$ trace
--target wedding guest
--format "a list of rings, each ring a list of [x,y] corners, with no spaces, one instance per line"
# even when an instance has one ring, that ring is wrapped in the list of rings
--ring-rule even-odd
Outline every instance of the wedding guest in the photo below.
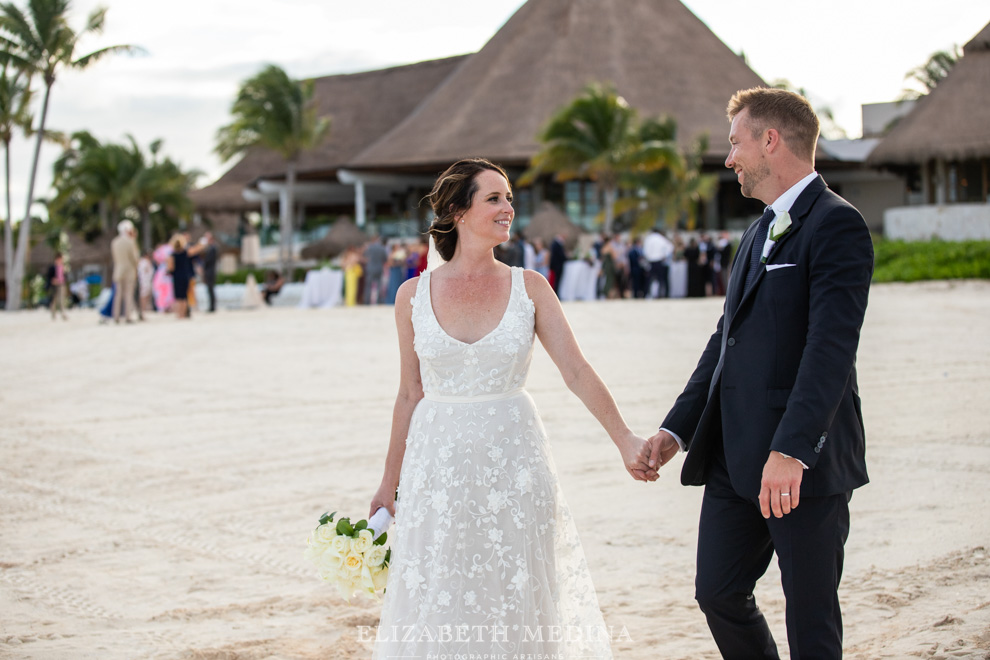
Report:
[[[457,162],[441,175],[429,197],[436,217],[429,230],[444,264],[401,286],[395,307],[400,359],[400,386],[393,411],[392,430],[381,483],[371,502],[371,512],[384,507],[397,517],[391,535],[391,563],[373,658],[487,658],[497,648],[499,657],[611,659],[612,655],[588,567],[555,474],[542,421],[524,386],[536,337],[564,376],[565,383],[583,402],[616,445],[628,472],[637,479],[651,481],[653,471],[646,463],[649,445],[627,427],[608,389],[584,357],[548,282],[537,273],[495,261],[493,247],[508,240],[514,213],[507,174],[486,160],[474,159]],[[499,629],[470,639],[444,639],[443,631]],[[550,627],[564,623],[581,634],[555,635]]]
[[[404,272],[407,253],[404,245],[400,242],[396,242],[392,247],[388,264],[388,284],[385,302],[389,305],[393,305],[395,301],[395,297],[399,287],[405,280]]]
[[[785,616],[790,657],[841,659],[843,629],[838,591],[850,525],[849,502],[853,491],[868,482],[862,409],[857,381],[856,356],[873,270],[873,240],[860,212],[829,189],[814,168],[819,121],[807,99],[782,89],[756,88],[738,92],[728,104],[730,153],[724,164],[736,173],[743,195],[767,204],[764,215],[746,230],[740,242],[740,259],[730,275],[723,313],[692,376],[651,442],[663,465],[682,447],[687,450],[680,477],[684,485],[705,485],[697,547],[696,597],[723,657],[779,658],[775,642],[753,595],[755,586],[776,554],[786,603]]]
[[[137,276],[137,265],[140,255],[135,239],[136,231],[132,222],[126,219],[117,224],[118,234],[111,242],[111,253],[113,261],[113,281],[118,295],[114,296],[113,310],[112,314],[114,323],[119,324],[122,314],[126,323],[132,323],[131,314],[135,300],[135,287]]]
[[[523,251],[523,268],[530,270],[536,270],[536,250],[532,241],[526,240],[525,235],[521,232],[517,235],[520,237]]]
[[[365,273],[364,304],[379,304],[383,303],[382,286],[384,268],[389,256],[388,252],[382,242],[381,238],[376,236],[365,246],[363,256]]]
[[[556,293],[559,289],[565,265],[567,260],[567,256],[565,248],[564,237],[559,234],[554,237],[550,247],[550,255],[549,266],[550,274],[549,283]]]
[[[219,253],[215,240],[211,232],[206,232],[202,237],[201,242],[204,246],[200,254],[202,265],[202,275],[203,281],[206,287],[209,300],[209,307],[208,312],[213,314],[216,310],[216,299],[215,290],[217,275],[217,264]]]
[[[534,258],[534,269],[542,275],[549,281],[550,275],[550,270],[549,266],[550,260],[550,252],[546,246],[542,238],[536,237],[533,242]]]
[[[669,261],[673,251],[673,245],[658,229],[654,228],[648,233],[643,242],[643,255],[649,265],[649,269],[647,285],[648,297],[663,298],[669,296],[669,285],[668,281],[669,269]],[[654,284],[657,288],[654,294]]]
[[[284,279],[277,270],[269,269],[266,274],[264,283],[262,287],[262,292],[264,299],[264,303],[269,306],[272,306],[272,297],[278,295],[284,283]]]
[[[702,253],[699,247],[698,241],[695,237],[691,237],[684,251],[685,259],[687,263],[687,297],[705,297],[705,281],[702,261]]]
[[[66,286],[67,278],[63,255],[56,251],[53,262],[48,269],[46,279],[47,288],[49,292],[50,298],[49,304],[53,322],[56,318],[56,311],[59,312],[63,320],[68,320],[65,310],[66,302]]]
[[[358,296],[358,286],[363,270],[360,262],[361,258],[356,248],[348,248],[345,252],[341,262],[341,266],[344,272],[344,292],[345,306],[352,307],[357,304]]]
[[[188,235],[184,233],[178,233],[171,238],[172,253],[168,258],[168,270],[172,276],[174,302],[173,306],[177,319],[189,319],[190,289],[193,282],[193,269],[192,258],[205,249],[205,245],[201,243],[193,246],[188,246]]]
[[[139,260],[137,268],[137,277],[139,301],[138,309],[141,313],[152,310],[153,281],[155,270],[150,253],[145,253]]]
[[[644,269],[644,260],[642,249],[642,237],[638,237],[634,238],[627,254],[629,273],[630,287],[633,298],[640,299],[646,297],[646,272]]]

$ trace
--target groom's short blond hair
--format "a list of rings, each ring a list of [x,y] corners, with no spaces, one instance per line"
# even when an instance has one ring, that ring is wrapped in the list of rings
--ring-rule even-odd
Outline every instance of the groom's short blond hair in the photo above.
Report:
[[[751,88],[739,91],[730,99],[727,109],[728,118],[730,122],[745,109],[749,109],[749,118],[753,136],[757,137],[770,128],[776,129],[787,146],[796,156],[814,163],[816,143],[821,129],[816,113],[807,99],[800,95],[786,90],[774,88]]]

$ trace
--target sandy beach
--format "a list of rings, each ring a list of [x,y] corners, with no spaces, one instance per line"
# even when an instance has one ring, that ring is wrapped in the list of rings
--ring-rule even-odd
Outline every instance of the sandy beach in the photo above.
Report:
[[[182,323],[161,315],[137,325],[99,326],[95,310],[71,311],[69,322],[53,322],[43,310],[0,316],[0,658],[332,659],[371,657],[360,626],[375,626],[381,605],[368,597],[345,604],[302,557],[306,536],[326,509],[363,518],[380,479],[398,378],[398,353],[391,307],[353,309],[226,311]],[[846,658],[990,658],[990,281],[874,286],[858,359],[872,483],[855,493],[841,596],[844,610]],[[692,591],[700,489],[679,486],[680,456],[653,485],[631,481],[617,452],[538,345],[529,384],[550,435],[563,489],[578,524],[618,660],[718,658]],[[580,343],[613,392],[631,427],[649,436],[684,385],[719,317],[721,299],[576,303],[564,307]],[[774,565],[756,591],[783,654],[787,651],[779,577]]]

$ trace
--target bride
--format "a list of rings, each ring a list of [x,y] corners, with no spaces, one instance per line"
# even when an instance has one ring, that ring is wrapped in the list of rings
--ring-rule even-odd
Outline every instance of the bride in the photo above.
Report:
[[[651,481],[658,477],[649,463],[650,445],[627,427],[607,387],[584,357],[550,285],[539,273],[503,265],[494,259],[493,248],[509,239],[513,213],[511,188],[504,170],[486,160],[472,159],[457,162],[439,177],[429,197],[436,217],[429,231],[445,264],[401,285],[395,303],[402,370],[383,478],[371,504],[371,513],[383,506],[395,515],[389,578],[374,651],[374,658],[534,657],[564,659],[612,657],[608,637],[575,526],[561,494],[544,427],[525,385],[536,333],[568,385],[600,423],[618,449],[626,469],[636,480]]]

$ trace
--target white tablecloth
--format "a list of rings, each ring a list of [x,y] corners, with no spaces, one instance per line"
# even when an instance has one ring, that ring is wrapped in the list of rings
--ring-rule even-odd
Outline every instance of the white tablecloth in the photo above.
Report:
[[[670,298],[683,298],[687,296],[687,261],[675,261],[670,264],[668,282],[669,286],[668,290]]]
[[[326,268],[318,270],[311,270],[307,272],[304,284],[302,296],[299,304],[299,308],[326,308],[341,305],[342,299],[344,276],[342,271]]]
[[[597,261],[592,265],[583,260],[572,260],[566,262],[560,283],[557,290],[558,296],[561,301],[590,300],[592,301],[596,299],[598,277],[600,270],[600,265]]]

